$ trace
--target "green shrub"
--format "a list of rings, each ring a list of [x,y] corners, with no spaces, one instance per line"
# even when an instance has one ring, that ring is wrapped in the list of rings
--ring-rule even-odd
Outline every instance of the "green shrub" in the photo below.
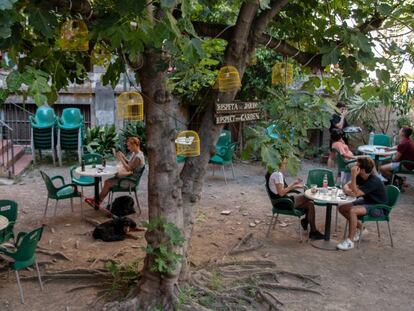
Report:
[[[98,126],[87,129],[86,134],[84,140],[84,145],[88,153],[98,153],[102,155],[112,155],[112,148],[117,148],[119,143],[119,138],[116,132],[115,125],[107,125],[103,126]]]

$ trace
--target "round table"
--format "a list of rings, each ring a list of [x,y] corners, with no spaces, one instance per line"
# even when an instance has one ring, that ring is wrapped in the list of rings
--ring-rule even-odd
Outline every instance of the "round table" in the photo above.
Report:
[[[351,203],[357,199],[349,196],[341,197],[344,195],[341,189],[337,189],[337,193],[336,196],[332,196],[332,189],[328,190],[326,195],[321,192],[322,188],[317,188],[317,192],[312,194],[312,189],[309,189],[304,192],[305,197],[313,201],[317,201],[326,204],[326,212],[325,225],[324,240],[316,240],[311,242],[312,246],[322,249],[327,250],[336,250],[338,242],[330,239],[331,224],[332,208],[333,205],[345,204],[346,203]]]
[[[4,216],[0,215],[0,230],[2,230],[6,228],[7,228],[8,224],[9,226],[9,222],[8,218],[7,218]]]
[[[77,167],[75,170],[76,173],[82,176],[94,177],[94,198],[95,202],[99,202],[99,182],[102,177],[107,177],[114,176],[118,171],[117,167],[115,166],[111,166],[107,165],[104,167],[101,165],[96,165],[96,167],[92,167],[92,165],[86,165],[84,170],[83,172],[81,167]]]
[[[379,168],[379,160],[381,156],[386,157],[392,156],[392,155],[396,154],[397,150],[385,150],[390,147],[376,145],[363,145],[358,147],[358,151],[362,152],[362,153],[375,156],[375,164],[378,172]]]

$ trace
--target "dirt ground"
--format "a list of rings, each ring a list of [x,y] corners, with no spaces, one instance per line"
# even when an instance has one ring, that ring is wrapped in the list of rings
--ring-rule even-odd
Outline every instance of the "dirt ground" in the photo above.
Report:
[[[407,178],[410,185],[402,195],[397,208],[392,213],[392,228],[395,248],[391,248],[386,224],[380,224],[381,240],[377,236],[375,223],[367,224],[369,232],[361,243],[361,247],[348,252],[319,250],[304,242],[300,244],[297,228],[297,220],[285,217],[267,239],[266,232],[271,214],[271,206],[264,188],[264,169],[257,163],[239,163],[235,165],[236,180],[231,180],[231,172],[227,170],[228,183],[226,186],[220,170],[212,177],[211,170],[206,179],[201,206],[197,214],[190,259],[195,270],[210,263],[237,260],[272,260],[279,270],[283,270],[319,276],[321,296],[310,293],[282,292],[278,293],[285,310],[324,310],[328,311],[357,310],[414,310],[413,290],[414,286],[414,235],[411,228],[414,218],[414,178]],[[90,224],[81,220],[79,200],[75,200],[75,212],[71,212],[69,200],[59,203],[57,216],[52,218],[54,203],[50,203],[44,234],[40,243],[41,248],[62,252],[70,259],[53,259],[50,255],[38,254],[42,272],[78,268],[103,268],[106,258],[113,258],[121,262],[130,262],[145,255],[141,247],[145,245],[143,232],[135,233],[139,240],[127,240],[120,242],[108,243],[93,240],[90,234],[93,228]],[[45,291],[41,292],[37,282],[23,281],[26,305],[20,304],[16,282],[13,274],[7,279],[7,273],[0,272],[0,311],[73,310],[98,310],[102,308],[103,300],[97,300],[97,289],[92,286],[81,290],[69,292],[72,288],[86,283],[80,280],[46,282]],[[25,174],[16,184],[9,186],[0,186],[0,198],[14,199],[19,205],[19,214],[15,231],[26,231],[39,226],[44,222],[42,218],[46,199],[46,189],[39,173],[38,167]],[[227,252],[249,232],[253,233],[254,240],[263,242],[263,247],[231,257]],[[141,182],[139,196],[143,213],[139,220],[145,220],[147,216],[147,170]],[[69,169],[42,165],[41,168],[51,175],[60,174],[69,182]],[[84,212],[87,217],[103,222],[108,219],[84,204]],[[309,168],[323,166],[317,162],[304,161],[300,176],[305,177]],[[325,208],[317,207],[318,227],[322,232],[325,220]],[[333,234],[333,240],[342,237],[345,221],[340,218],[337,232]],[[221,215],[222,210],[231,210],[230,216]],[[35,275],[32,270],[22,273],[27,276]],[[93,191],[90,187],[85,193],[90,197]]]

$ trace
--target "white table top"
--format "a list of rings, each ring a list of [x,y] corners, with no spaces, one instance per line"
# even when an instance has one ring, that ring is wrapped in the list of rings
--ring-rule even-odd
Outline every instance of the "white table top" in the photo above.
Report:
[[[332,204],[338,204],[351,203],[357,199],[354,197],[348,196],[344,199],[340,197],[343,195],[343,191],[340,189],[337,190],[337,193],[335,197],[331,197],[332,190],[328,190],[327,194],[322,194],[321,191],[322,188],[317,188],[317,192],[312,194],[311,189],[306,190],[304,194],[306,198],[313,200],[321,201]]]
[[[381,156],[390,156],[396,153],[398,151],[394,150],[390,150],[388,151],[384,149],[389,147],[374,145],[363,145],[358,147],[358,150],[363,153],[368,154],[376,155]]]
[[[104,169],[102,165],[96,165],[96,167],[92,169],[92,165],[86,165],[85,167],[85,171],[81,171],[81,167],[77,167],[75,171],[78,174],[82,176],[97,177],[113,176],[114,175],[118,172],[118,170],[116,166],[111,166],[107,165]]]
[[[6,228],[7,227],[9,223],[8,219],[4,216],[0,215],[0,230],[2,230]]]

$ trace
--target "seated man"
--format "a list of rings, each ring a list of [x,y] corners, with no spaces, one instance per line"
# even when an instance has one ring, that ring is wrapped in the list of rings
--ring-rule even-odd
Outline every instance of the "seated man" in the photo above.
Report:
[[[357,164],[351,168],[351,181],[343,186],[344,193],[351,196],[358,197],[358,199],[352,203],[348,204],[339,205],[339,211],[349,222],[349,231],[348,238],[337,245],[337,248],[341,250],[349,250],[354,248],[354,242],[359,240],[362,229],[362,225],[360,221],[358,221],[358,217],[368,214],[373,215],[377,210],[374,205],[377,204],[386,204],[388,201],[386,191],[384,185],[378,176],[373,174],[373,169],[375,165],[374,161],[370,158],[357,158]]]
[[[266,186],[270,191],[271,197],[275,199],[281,198],[287,196],[288,192],[294,189],[301,188],[303,187],[299,178],[294,182],[290,185],[285,184],[284,175],[287,161],[285,158],[279,165],[279,170],[272,173],[273,174],[267,173],[266,176]],[[309,234],[309,238],[316,240],[317,239],[322,239],[325,237],[317,230],[315,222],[315,210],[313,202],[305,197],[303,194],[293,195],[288,197],[293,200],[295,208],[300,209],[304,209],[306,212],[306,217],[301,220],[301,224],[304,230],[307,230],[309,224],[310,224],[311,230]]]
[[[400,164],[399,161],[405,160],[414,161],[414,141],[410,137],[414,131],[408,127],[402,127],[399,132],[400,140],[400,144],[388,149],[393,150],[398,150],[394,157],[392,162],[381,166],[380,169],[383,175],[389,179],[391,179],[393,172],[398,170]],[[404,168],[408,170],[414,170],[414,165],[404,165]]]
[[[129,137],[127,141],[127,149],[132,153],[129,161],[124,154],[119,151],[116,155],[122,166],[122,170],[126,172],[123,176],[128,176],[132,178],[138,178],[138,174],[139,172],[145,164],[145,160],[143,152],[140,149],[140,141],[138,137]],[[85,202],[94,207],[100,208],[100,204],[105,198],[108,194],[110,190],[113,186],[117,185],[119,180],[121,176],[116,176],[106,180],[99,196],[99,202],[95,202],[94,198],[89,198],[85,199]],[[131,185],[123,184],[122,187],[135,186]]]

